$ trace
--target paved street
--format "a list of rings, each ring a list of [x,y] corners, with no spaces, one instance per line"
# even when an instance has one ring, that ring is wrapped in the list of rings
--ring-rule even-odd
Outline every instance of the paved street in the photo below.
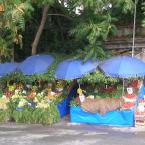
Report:
[[[3,124],[0,125],[0,145],[145,145],[145,128],[129,128],[107,127],[103,127],[91,125],[73,124],[69,123],[69,121],[63,120],[62,119],[59,123],[52,126],[32,125],[17,124],[13,123]]]

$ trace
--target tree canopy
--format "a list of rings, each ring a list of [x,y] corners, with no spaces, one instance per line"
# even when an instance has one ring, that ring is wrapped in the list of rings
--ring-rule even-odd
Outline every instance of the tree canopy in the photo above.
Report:
[[[117,25],[129,23],[129,24],[133,24],[133,16],[135,0],[84,0],[86,1],[80,0],[40,0],[0,0],[0,5],[4,8],[0,13],[0,17],[2,21],[0,23],[0,50],[1,56],[13,56],[13,47],[14,49],[17,45],[25,55],[30,55],[31,51],[35,45],[35,49],[34,53],[38,53],[44,51],[50,52],[65,53],[77,57],[81,57],[85,59],[92,57],[101,59],[102,58],[107,57],[109,53],[105,50],[104,43],[109,36],[117,34]],[[137,10],[139,22],[138,23],[145,27],[145,21],[144,17],[145,13],[145,0],[140,0],[137,4]],[[45,47],[44,44],[44,39],[45,41]]]

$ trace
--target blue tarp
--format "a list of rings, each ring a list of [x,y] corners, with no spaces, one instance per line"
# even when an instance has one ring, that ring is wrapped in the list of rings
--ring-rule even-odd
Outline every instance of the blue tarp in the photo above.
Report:
[[[134,126],[134,112],[131,110],[120,111],[118,110],[112,111],[107,113],[103,116],[99,115],[98,113],[94,114],[85,112],[79,107],[71,107],[70,110],[70,114],[71,122],[78,123],[82,123],[95,124],[100,125],[117,126],[126,126],[130,127]]]
[[[74,86],[71,90],[66,98],[62,100],[58,105],[57,103],[57,108],[59,115],[60,119],[61,118],[66,115],[70,113],[70,102],[72,97],[75,96],[76,90],[77,86],[78,88],[77,84],[75,85]]]
[[[139,90],[138,95],[138,100],[143,99],[145,94],[145,88],[143,84]]]
[[[70,110],[70,104],[69,106],[70,102],[70,98],[71,99],[68,95],[68,97],[64,99],[58,104],[57,103],[57,107],[59,114],[60,119],[61,118],[66,115],[69,114]]]

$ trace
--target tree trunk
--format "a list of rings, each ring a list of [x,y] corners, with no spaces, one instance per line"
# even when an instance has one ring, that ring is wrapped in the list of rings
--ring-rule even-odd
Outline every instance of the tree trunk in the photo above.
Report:
[[[32,55],[35,55],[36,53],[38,44],[42,33],[47,19],[48,9],[49,9],[49,5],[46,5],[43,10],[43,12],[41,22],[37,32],[34,40],[32,44]]]
[[[65,6],[64,5],[64,0],[61,0],[61,5]]]

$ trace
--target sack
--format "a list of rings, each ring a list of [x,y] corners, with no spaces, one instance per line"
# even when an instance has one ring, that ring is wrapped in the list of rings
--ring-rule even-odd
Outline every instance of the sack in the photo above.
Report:
[[[119,109],[121,108],[123,101],[123,99],[121,98],[98,98],[96,99],[87,99],[83,102],[81,104],[81,109],[82,107],[83,111],[93,113],[101,113],[99,114],[103,115],[107,112]]]

